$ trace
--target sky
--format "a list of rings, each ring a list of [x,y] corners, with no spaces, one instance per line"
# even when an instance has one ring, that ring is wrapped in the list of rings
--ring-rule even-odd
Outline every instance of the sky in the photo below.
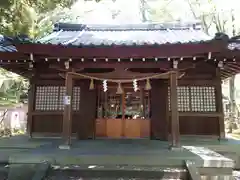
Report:
[[[115,23],[120,24],[139,23],[141,22],[140,9],[140,5],[139,0],[117,0],[114,2],[111,0],[103,0],[99,3],[95,3],[95,1],[88,1],[78,0],[78,2],[73,5],[72,10],[73,14],[77,17],[80,22],[94,23],[101,24],[111,24]],[[190,14],[189,16],[190,10],[188,4],[185,2],[188,0],[165,0],[166,2],[164,5],[163,0],[148,0],[151,7],[160,7],[160,9],[164,7],[170,9],[172,14],[178,19],[186,21],[193,21],[194,19]],[[238,11],[240,10],[240,0],[213,0],[217,7],[218,11],[222,12],[231,11],[231,9]],[[206,11],[211,12],[211,6],[209,6],[208,0],[201,0],[203,5],[202,6],[203,9],[200,11]],[[118,15],[114,20],[112,17],[113,12],[118,13]]]

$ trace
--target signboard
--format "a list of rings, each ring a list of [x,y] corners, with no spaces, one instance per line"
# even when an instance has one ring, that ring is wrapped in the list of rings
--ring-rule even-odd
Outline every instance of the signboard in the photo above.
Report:
[[[71,96],[64,96],[64,105],[70,105],[71,103]]]

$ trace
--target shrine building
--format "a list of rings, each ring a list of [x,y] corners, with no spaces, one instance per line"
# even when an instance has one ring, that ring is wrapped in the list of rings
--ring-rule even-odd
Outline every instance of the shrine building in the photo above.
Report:
[[[236,45],[235,40],[229,39],[226,35],[219,33],[214,37],[207,36],[198,24],[145,24],[111,25],[71,24],[57,23],[52,33],[36,41],[20,36],[16,38],[9,38],[16,49],[12,51],[0,51],[0,64],[2,68],[19,74],[29,79],[30,83],[28,108],[28,132],[31,137],[42,135],[47,136],[62,136],[67,143],[71,143],[71,138],[75,136],[79,139],[115,138],[114,139],[128,138],[132,139],[141,138],[170,141],[173,146],[179,146],[179,140],[181,136],[193,136],[225,139],[223,106],[222,101],[221,80],[239,72],[238,51],[233,49]]]

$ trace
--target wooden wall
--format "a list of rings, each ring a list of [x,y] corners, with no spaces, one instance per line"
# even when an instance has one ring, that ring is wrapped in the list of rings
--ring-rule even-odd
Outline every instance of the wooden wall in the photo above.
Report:
[[[179,81],[178,86],[213,86],[216,88],[217,112],[211,113],[203,113],[189,112],[179,113],[180,117],[180,135],[214,135],[218,136],[221,132],[224,126],[223,118],[218,115],[221,113],[221,98],[219,98],[221,93],[220,84],[221,83],[219,79],[216,75],[216,68],[209,69],[204,66],[196,69],[188,70],[184,78]],[[151,83],[152,87],[150,95],[151,103],[151,122],[150,129],[151,139],[167,140],[170,133],[171,126],[170,115],[168,107],[168,80],[152,80]],[[95,130],[97,92],[94,90],[89,92],[89,81],[85,80],[77,81],[74,84],[81,87],[80,106],[79,111],[75,111],[73,114],[73,123],[72,127],[73,133],[78,133],[78,137],[81,139],[93,138]],[[39,112],[35,111],[31,112],[31,110],[34,105],[34,100],[30,105],[28,119],[28,129],[32,128],[32,132],[45,133],[62,133],[62,111],[47,112]],[[35,80],[35,85],[55,85],[64,86],[64,80],[59,80],[55,81],[51,80]],[[32,86],[32,91],[34,91],[34,82]]]
[[[80,91],[80,101],[79,110],[73,112],[73,118],[72,129],[73,133],[77,133],[79,139],[86,139],[94,137],[94,128],[96,113],[96,90],[89,91],[89,81],[74,81],[75,86],[80,86],[81,90]],[[31,114],[33,118],[29,118],[29,122],[31,120],[32,131],[34,133],[38,133],[53,134],[51,133],[61,134],[63,127],[62,128],[63,122],[63,111],[33,111]],[[36,86],[40,86],[44,85],[45,86],[49,85],[64,86],[64,80],[59,80],[55,81],[49,80],[40,80],[36,82]],[[35,102],[33,102],[34,107]]]
[[[150,113],[151,125],[150,124],[151,129],[150,133],[151,137],[151,139],[155,139],[166,140],[168,139],[168,130],[167,128],[169,123],[168,120],[168,113],[167,115],[168,107],[168,85],[166,81],[167,80],[153,80],[151,81],[152,87],[150,95],[151,97]]]
[[[205,66],[200,67],[197,69],[188,70],[184,77],[178,81],[178,86],[188,86],[211,87],[215,87],[216,112],[179,112],[179,127],[181,135],[198,135],[215,136],[219,136],[223,133],[224,129],[224,121],[222,117],[222,110],[221,106],[222,102],[221,97],[221,82],[220,77],[216,76],[216,67],[211,67]],[[167,140],[171,132],[171,120],[170,113],[168,105],[168,92],[169,82],[166,80],[152,80],[151,101],[151,138],[154,139]]]

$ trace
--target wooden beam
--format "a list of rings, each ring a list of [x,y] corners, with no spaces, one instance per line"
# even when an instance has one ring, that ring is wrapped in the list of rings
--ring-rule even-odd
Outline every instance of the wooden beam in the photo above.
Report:
[[[214,53],[215,52],[220,52],[226,47],[227,43],[222,41],[216,41],[218,40],[206,43],[199,43],[177,44],[150,45],[138,46],[113,46],[101,47],[97,46],[93,47],[68,47],[59,45],[41,44],[17,44],[16,46],[19,52],[26,53],[30,54],[31,53],[42,55],[46,55],[60,57],[70,57],[75,58],[73,57],[92,58],[141,58],[170,57],[184,57],[195,56],[199,54],[202,54],[210,52]]]
[[[73,78],[71,74],[67,73],[66,76],[65,84],[66,88],[66,96],[70,97],[70,102],[69,104],[65,104],[64,108],[63,117],[63,137],[66,142],[66,145],[70,146],[71,144],[72,125],[72,103],[73,85]]]
[[[131,62],[122,60],[124,61],[118,62],[107,62],[103,61],[91,62],[81,62],[77,61],[70,63],[70,66],[74,68],[76,72],[77,71],[82,70],[85,68],[104,69],[108,68],[127,69],[133,68],[140,69],[154,69],[169,70],[171,67],[171,61],[151,61],[153,60],[145,61],[135,61]],[[189,60],[191,61],[185,61],[180,61],[178,65],[179,70],[185,70],[191,69],[195,67],[197,63],[201,63]],[[55,69],[62,69],[66,70],[63,62],[60,63],[54,62],[50,63],[49,64],[47,67]],[[40,63],[39,66],[40,68]]]
[[[218,117],[219,123],[219,139],[225,139],[225,132],[224,115],[223,106],[222,97],[223,99],[222,94],[221,77],[220,69],[218,68],[216,68],[216,81],[217,81],[215,86],[215,90],[216,98],[215,97],[216,104],[216,108],[217,112],[221,115]]]
[[[217,118],[223,115],[221,114],[223,113],[215,112],[179,112],[179,117],[217,117]],[[168,115],[171,116],[171,115],[172,114]]]
[[[19,52],[0,52],[0,60],[25,60],[30,59],[30,57],[23,53]]]
[[[159,61],[155,62],[153,61],[149,61],[141,62],[143,61],[133,62],[108,62],[101,61],[97,62],[73,62],[71,66],[75,68],[76,70],[86,68],[96,68],[100,69],[111,68],[145,68],[143,69],[150,68],[169,69],[171,64],[169,61]],[[65,68],[63,63],[52,63],[48,66],[51,68]],[[190,67],[190,63],[188,63],[189,65]],[[185,64],[187,63],[182,63]]]
[[[178,103],[177,91],[178,79],[178,73],[176,71],[172,71],[170,74],[170,93],[171,111],[171,124],[172,144],[171,144],[174,149],[174,147],[178,147],[180,146],[179,137],[180,136],[179,129],[179,120]]]

